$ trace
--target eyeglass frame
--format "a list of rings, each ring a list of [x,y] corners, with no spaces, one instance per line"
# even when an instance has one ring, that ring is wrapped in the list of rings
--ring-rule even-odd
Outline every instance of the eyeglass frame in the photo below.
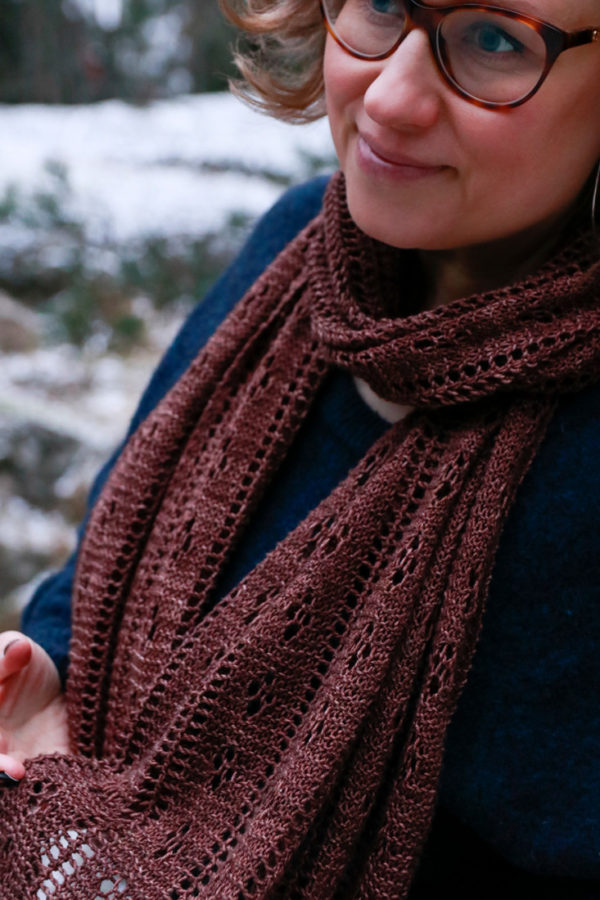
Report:
[[[367,61],[378,61],[386,59],[393,55],[407,35],[416,28],[421,28],[427,33],[438,71],[454,91],[466,100],[480,107],[491,110],[506,111],[522,105],[537,93],[559,56],[568,49],[600,41],[600,26],[569,32],[549,23],[507,8],[473,3],[436,7],[429,6],[416,0],[402,0],[406,10],[406,26],[397,40],[389,50],[379,54],[364,53],[353,48],[337,35],[325,9],[324,0],[318,0],[327,31],[338,45],[353,57]],[[459,10],[467,10],[496,13],[506,18],[518,21],[536,31],[543,40],[546,48],[546,64],[535,86],[522,97],[514,101],[486,101],[470,93],[457,82],[450,67],[446,65],[440,45],[441,27],[444,17]],[[419,11],[420,23],[416,21],[413,14],[415,10]]]

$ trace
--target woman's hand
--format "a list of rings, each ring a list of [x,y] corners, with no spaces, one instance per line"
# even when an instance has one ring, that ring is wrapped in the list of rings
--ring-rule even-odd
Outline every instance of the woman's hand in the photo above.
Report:
[[[18,632],[9,631],[0,633],[0,769],[16,780],[22,778],[25,772],[24,760],[43,753],[69,753],[69,744],[65,701],[56,667],[42,647]]]

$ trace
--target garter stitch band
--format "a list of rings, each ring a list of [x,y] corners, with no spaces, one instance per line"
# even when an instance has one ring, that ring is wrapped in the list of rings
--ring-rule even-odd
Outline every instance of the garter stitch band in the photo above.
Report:
[[[496,547],[512,501],[538,447],[559,396],[600,378],[600,263],[590,235],[578,233],[542,270],[519,285],[458,301],[433,311],[413,313],[414,255],[379,245],[358,231],[346,210],[344,177],[337,175],[327,189],[323,212],[286,248],[243,299],[184,375],[128,442],[91,516],[78,564],[67,700],[73,755],[41,757],[28,764],[24,782],[2,795],[0,871],[14,898],[155,900],[276,898],[385,900],[406,897],[433,814],[445,734],[468,674],[478,636]],[[405,420],[390,428],[341,484],[223,600],[215,601],[224,569],[331,367],[340,365],[366,381],[380,397],[415,407]]]

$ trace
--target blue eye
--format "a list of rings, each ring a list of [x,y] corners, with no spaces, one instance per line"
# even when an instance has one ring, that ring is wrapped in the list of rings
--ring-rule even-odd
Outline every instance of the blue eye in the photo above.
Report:
[[[400,4],[395,0],[371,0],[371,6],[374,11],[383,14],[397,15],[400,10]]]
[[[470,30],[471,34],[471,40],[478,48],[486,53],[492,54],[521,52],[524,48],[522,43],[502,29],[492,25],[486,24],[471,26]]]

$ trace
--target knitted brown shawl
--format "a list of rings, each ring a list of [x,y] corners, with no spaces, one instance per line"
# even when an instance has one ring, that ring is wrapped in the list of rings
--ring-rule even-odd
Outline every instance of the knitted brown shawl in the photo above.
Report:
[[[516,491],[544,433],[558,395],[593,380],[600,372],[600,265],[590,238],[578,236],[552,262],[523,284],[409,316],[412,255],[384,248],[359,233],[346,210],[343,178],[337,175],[328,189],[323,211],[272,264],[125,448],[89,521],[78,568],[67,700],[74,755],[33,760],[21,786],[4,794],[0,870],[13,898],[153,900],[157,898],[400,898],[406,896],[432,815],[446,732],[471,663],[499,536]],[[220,577],[315,396],[333,364],[363,377],[379,395],[415,407],[413,414],[388,430],[338,488],[224,599],[214,602]]]

